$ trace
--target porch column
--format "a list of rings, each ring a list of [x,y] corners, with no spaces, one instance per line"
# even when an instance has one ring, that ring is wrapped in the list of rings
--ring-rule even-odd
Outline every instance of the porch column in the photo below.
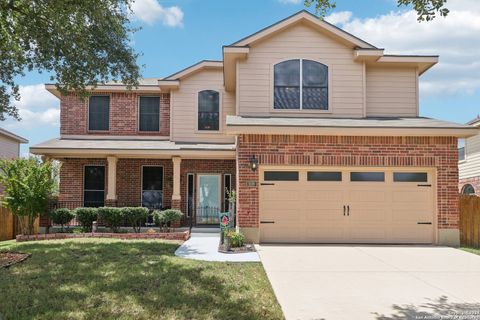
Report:
[[[108,167],[107,194],[106,198],[107,202],[116,201],[117,199],[116,188],[117,166],[117,158],[113,156],[109,156],[108,158],[107,156]]]
[[[173,165],[173,185],[172,204],[172,208],[176,209],[180,209],[181,194],[180,191],[181,169],[181,158],[179,157],[172,157]]]

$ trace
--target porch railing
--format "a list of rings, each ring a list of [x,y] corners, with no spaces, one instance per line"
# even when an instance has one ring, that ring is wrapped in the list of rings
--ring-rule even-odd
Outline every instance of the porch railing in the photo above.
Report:
[[[218,207],[214,207],[205,206],[201,207],[197,207],[196,212],[196,224],[199,225],[218,225],[218,215],[220,211]]]

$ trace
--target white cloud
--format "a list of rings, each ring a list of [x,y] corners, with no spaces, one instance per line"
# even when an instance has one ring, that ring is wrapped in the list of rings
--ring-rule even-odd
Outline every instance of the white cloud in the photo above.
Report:
[[[159,4],[157,0],[135,0],[132,5],[132,10],[136,18],[150,25],[152,25],[158,20],[162,21],[163,24],[170,27],[183,27],[183,18],[184,14],[182,10],[178,6],[164,7]]]
[[[352,12],[348,11],[343,11],[339,12],[335,12],[326,17],[325,18],[326,21],[333,24],[343,24],[347,22],[351,19],[353,15]]]
[[[37,126],[58,127],[60,118],[59,100],[46,90],[43,84],[20,86],[20,93],[21,97],[20,101],[13,101],[14,105],[18,108],[20,116],[23,120],[19,121],[11,119],[7,120],[4,125],[7,129],[11,129],[20,132],[25,129],[30,129]]]
[[[416,12],[412,10],[391,12],[374,18],[361,19],[352,17],[350,12],[339,12],[326,17],[326,20],[337,24],[345,30],[379,47],[385,48],[387,53],[433,55],[440,55],[440,62],[421,77],[420,85],[422,93],[434,95],[465,93],[469,94],[480,90],[480,25],[480,1],[472,0],[458,0],[446,3],[450,13],[446,18],[438,17],[433,22],[416,22]]]

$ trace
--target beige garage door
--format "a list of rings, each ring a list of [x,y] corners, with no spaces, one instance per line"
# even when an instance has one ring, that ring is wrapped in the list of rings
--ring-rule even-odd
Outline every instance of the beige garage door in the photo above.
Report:
[[[434,189],[434,172],[418,168],[370,169],[341,168],[336,170],[320,168],[276,168],[262,167],[260,171],[260,242],[307,243],[418,243],[425,244],[434,242]]]

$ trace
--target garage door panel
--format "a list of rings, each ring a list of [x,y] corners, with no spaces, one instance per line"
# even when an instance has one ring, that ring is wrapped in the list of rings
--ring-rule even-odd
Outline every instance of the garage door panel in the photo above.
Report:
[[[326,201],[327,203],[342,201],[343,199],[342,191],[340,190],[310,190],[306,189],[308,190],[304,190],[305,196],[305,200],[318,202],[319,201]]]
[[[350,190],[349,197],[350,202],[356,202],[354,203],[361,202],[376,202],[374,203],[382,202],[382,203],[386,200],[387,196],[387,192],[382,190],[377,190],[376,188],[372,190],[373,187],[368,188],[370,189],[364,188],[366,189],[359,189],[355,188]]]
[[[434,187],[419,187],[417,183],[399,182],[393,181],[393,172],[398,169],[383,169],[385,181],[357,182],[350,182],[350,171],[362,172],[358,169],[343,169],[342,174],[343,180],[334,182],[316,181],[307,181],[307,172],[316,170],[305,168],[293,168],[288,171],[298,171],[299,181],[275,181],[274,185],[260,185],[260,220],[267,220],[275,223],[260,225],[261,242],[324,243],[432,243],[433,237],[434,207]],[[430,223],[433,225],[419,224],[417,222]],[[428,181],[433,181],[429,172]]]
[[[268,201],[296,201],[300,200],[300,195],[298,191],[298,189],[292,188],[285,189],[275,188],[268,188],[271,190],[266,190],[263,195],[263,200]]]
[[[392,238],[395,242],[402,243],[423,243],[427,244],[432,242],[433,229],[431,225],[418,225],[414,224],[408,225],[403,224],[401,225],[396,225],[392,226]]]
[[[392,201],[395,203],[405,204],[406,203],[424,203],[429,200],[431,195],[431,191],[420,190],[416,190],[418,189],[414,187],[410,190],[400,189],[401,190],[395,189],[393,190],[392,195]]]
[[[350,239],[356,242],[360,241],[365,242],[383,242],[387,235],[386,231],[383,224],[373,224],[368,226],[363,226],[359,228],[351,228],[349,231]]]

